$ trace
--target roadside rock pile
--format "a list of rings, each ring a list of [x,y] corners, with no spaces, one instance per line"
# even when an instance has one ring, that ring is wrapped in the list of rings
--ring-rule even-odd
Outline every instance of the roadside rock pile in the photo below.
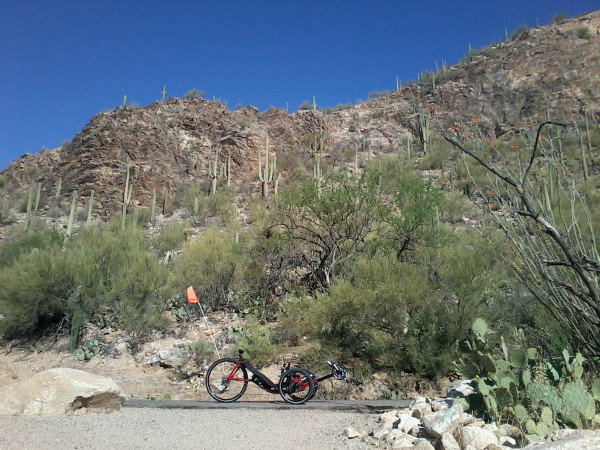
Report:
[[[472,392],[469,382],[462,381],[454,384],[448,389],[448,398],[435,400],[419,396],[408,408],[385,412],[379,416],[377,426],[368,433],[349,428],[344,431],[348,439],[360,438],[378,447],[418,450],[499,450],[521,448],[521,434],[518,428],[509,424],[497,424],[493,422],[487,422],[464,411],[462,405],[453,398],[465,396]],[[543,442],[532,444],[523,448],[532,449],[567,449],[600,448],[600,433],[583,430],[559,430],[548,435]]]

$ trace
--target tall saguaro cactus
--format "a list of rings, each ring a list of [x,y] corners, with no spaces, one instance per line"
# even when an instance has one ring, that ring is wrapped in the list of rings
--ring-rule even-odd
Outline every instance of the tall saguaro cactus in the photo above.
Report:
[[[426,114],[421,112],[417,114],[417,130],[419,138],[423,147],[424,154],[428,153],[430,141],[430,137],[429,120]]]
[[[126,218],[128,209],[131,199],[132,192],[133,186],[130,186],[130,166],[128,163],[126,170],[126,179],[125,188],[123,194],[123,199],[121,203],[122,209],[122,229],[125,229],[126,223]]]
[[[217,187],[217,180],[223,176],[223,166],[219,171],[219,162],[220,148],[217,146],[215,146],[215,154],[213,162],[209,161],[208,169],[209,177],[212,181],[211,188],[211,195],[215,195]]]
[[[261,158],[261,154],[259,151],[258,172],[259,179],[261,182],[261,193],[264,198],[268,198],[269,194],[269,184],[273,184],[275,196],[277,194],[279,178],[281,173],[277,173],[276,160],[276,154],[271,160],[269,149],[269,136],[267,132],[265,149],[264,164]]]

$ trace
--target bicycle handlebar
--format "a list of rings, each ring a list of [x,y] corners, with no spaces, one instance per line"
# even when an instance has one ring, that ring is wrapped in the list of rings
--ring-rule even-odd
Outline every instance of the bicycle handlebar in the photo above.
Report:
[[[332,370],[333,377],[338,380],[342,380],[347,381],[347,376],[348,372],[346,368],[342,365],[341,364],[337,364],[330,360],[327,360],[327,363],[331,366]]]

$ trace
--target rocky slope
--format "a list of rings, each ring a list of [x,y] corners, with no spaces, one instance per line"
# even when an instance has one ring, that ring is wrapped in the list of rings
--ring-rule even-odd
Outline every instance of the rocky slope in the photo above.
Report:
[[[208,191],[210,184],[209,166],[218,148],[220,164],[223,168],[231,155],[231,183],[239,194],[254,194],[260,192],[257,174],[259,153],[265,150],[267,132],[270,138],[272,155],[277,152],[282,184],[293,170],[312,171],[311,143],[318,132],[325,132],[325,161],[330,165],[345,165],[352,171],[356,162],[360,165],[373,154],[406,151],[408,139],[419,149],[417,114],[427,114],[432,126],[442,129],[463,121],[477,121],[482,131],[494,137],[517,125],[523,129],[547,118],[564,122],[581,122],[583,108],[600,118],[600,10],[571,20],[530,30],[508,41],[470,52],[459,65],[441,68],[436,74],[422,74],[420,82],[409,84],[401,91],[338,111],[301,111],[291,114],[275,108],[262,112],[252,107],[231,111],[219,103],[198,99],[172,99],[144,107],[126,106],[96,115],[84,129],[62,148],[22,156],[3,173],[6,192],[22,192],[39,182],[46,196],[53,196],[60,179],[63,194],[76,190],[84,200],[95,190],[96,214],[106,218],[119,209],[125,187],[128,165],[133,188],[132,205],[149,206],[153,193],[173,199],[183,193],[188,186],[195,184]],[[226,184],[223,176],[217,183]]]

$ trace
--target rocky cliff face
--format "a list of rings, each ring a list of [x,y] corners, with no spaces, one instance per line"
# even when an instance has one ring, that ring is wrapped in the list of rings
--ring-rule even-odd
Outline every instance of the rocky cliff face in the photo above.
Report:
[[[373,154],[406,151],[408,140],[419,148],[417,114],[426,115],[432,128],[445,128],[464,121],[477,121],[483,131],[493,137],[515,126],[532,126],[548,118],[565,122],[580,122],[583,108],[597,115],[600,108],[600,11],[564,22],[530,30],[512,40],[472,52],[458,65],[444,68],[435,74],[423,74],[420,82],[407,85],[402,91],[339,111],[301,111],[291,114],[275,108],[262,112],[252,107],[231,111],[221,104],[200,99],[172,99],[142,107],[127,106],[98,114],[70,143],[60,148],[22,156],[3,173],[10,190],[24,190],[38,182],[50,196],[60,179],[63,192],[75,190],[84,198],[94,189],[99,213],[104,217],[110,216],[117,208],[123,194],[128,165],[133,186],[132,204],[148,206],[154,192],[169,194],[172,198],[194,182],[208,189],[209,167],[218,148],[221,166],[231,157],[231,183],[244,193],[258,193],[257,171],[259,152],[264,152],[268,132],[271,151],[277,153],[283,182],[292,169],[310,170],[311,140],[321,130],[325,136],[324,156],[331,166],[344,164],[352,171],[358,154],[359,164]]]

